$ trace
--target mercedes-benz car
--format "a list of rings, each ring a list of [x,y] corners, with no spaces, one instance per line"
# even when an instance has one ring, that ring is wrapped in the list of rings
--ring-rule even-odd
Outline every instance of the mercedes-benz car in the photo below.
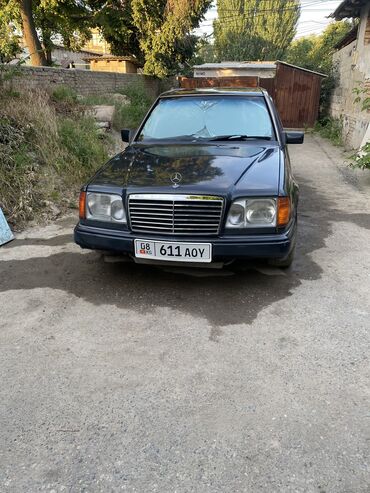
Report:
[[[137,130],[122,129],[122,139],[129,144],[125,150],[108,161],[82,188],[80,196],[80,218],[74,233],[75,240],[81,247],[124,254],[141,263],[173,263],[202,266],[221,266],[238,259],[266,259],[275,266],[289,267],[293,259],[296,241],[298,193],[298,186],[293,176],[287,145],[303,143],[303,132],[284,131],[272,99],[265,90],[257,88],[235,89],[211,89],[173,90],[160,95]]]

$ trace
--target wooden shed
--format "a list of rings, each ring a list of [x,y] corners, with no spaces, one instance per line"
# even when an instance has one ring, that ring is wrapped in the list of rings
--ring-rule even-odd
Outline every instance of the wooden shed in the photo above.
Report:
[[[212,66],[213,74],[217,64],[206,64],[196,67],[196,77],[192,78],[180,77],[180,87],[187,88],[212,87],[261,87],[266,89],[274,100],[282,120],[283,125],[288,128],[297,128],[312,127],[316,122],[319,111],[321,82],[326,75],[315,72],[283,62],[239,62],[236,71],[235,62],[218,64],[222,67],[216,71],[218,76],[208,76],[207,66]],[[240,67],[242,64],[243,71]]]

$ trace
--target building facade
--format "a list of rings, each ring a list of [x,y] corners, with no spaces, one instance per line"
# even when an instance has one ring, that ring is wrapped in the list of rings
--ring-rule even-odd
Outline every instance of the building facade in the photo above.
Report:
[[[332,96],[330,111],[332,117],[342,121],[343,129],[343,140],[347,148],[358,149],[370,140],[370,111],[362,111],[362,102],[355,102],[356,97],[355,90],[359,89],[366,90],[370,96],[370,2],[366,0],[361,0],[355,3],[350,0],[344,0],[332,15],[337,21],[346,18],[358,19],[358,25],[337,46],[337,50],[333,57],[334,67],[337,77],[337,84]],[[367,95],[363,94],[362,99]]]
[[[85,58],[85,62],[89,64],[90,70],[95,71],[105,72],[128,73],[137,73],[139,64],[136,60],[130,57],[107,55],[97,56],[92,56]]]

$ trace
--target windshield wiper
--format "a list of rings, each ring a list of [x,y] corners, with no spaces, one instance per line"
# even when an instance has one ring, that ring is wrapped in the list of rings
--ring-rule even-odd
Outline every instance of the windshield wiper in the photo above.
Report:
[[[258,140],[256,139],[263,140],[271,140],[271,136],[256,136],[244,135],[240,134],[242,135],[229,135],[217,136],[206,140],[212,141],[216,141],[233,140],[237,141],[250,139],[251,140]]]

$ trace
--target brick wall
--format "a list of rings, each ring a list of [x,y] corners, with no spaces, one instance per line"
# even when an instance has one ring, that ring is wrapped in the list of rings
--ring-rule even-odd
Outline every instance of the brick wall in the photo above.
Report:
[[[149,93],[152,97],[156,97],[162,90],[163,86],[177,87],[177,82],[175,78],[164,81],[152,77],[139,74],[134,74],[112,73],[84,70],[72,69],[65,69],[49,67],[34,67],[22,66],[19,70],[20,74],[10,79],[5,83],[14,89],[27,88],[39,88],[47,90],[51,90],[57,86],[64,85],[74,89],[80,95],[88,95],[112,93],[123,87],[136,82],[143,81]]]

